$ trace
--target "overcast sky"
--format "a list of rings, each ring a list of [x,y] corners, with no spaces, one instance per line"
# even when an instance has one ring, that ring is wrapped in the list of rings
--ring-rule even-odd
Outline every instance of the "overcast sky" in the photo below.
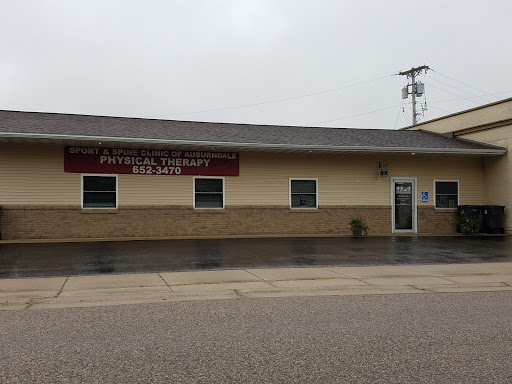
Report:
[[[408,79],[392,74],[426,64],[434,69],[418,79],[425,84],[426,95],[418,100],[429,107],[422,121],[512,96],[510,69],[512,55],[511,30],[512,0],[439,0],[419,1],[385,0],[180,0],[152,1],[66,0],[50,1],[0,0],[0,109],[220,122],[366,128],[398,128],[411,124],[410,98],[403,104],[400,91]]]

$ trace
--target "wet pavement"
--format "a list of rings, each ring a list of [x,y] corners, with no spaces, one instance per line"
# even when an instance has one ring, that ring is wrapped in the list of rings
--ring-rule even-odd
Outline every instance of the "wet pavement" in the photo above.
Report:
[[[442,237],[399,236],[395,237],[289,238],[235,239],[151,240],[99,242],[61,243],[0,244],[0,278],[64,276],[120,273],[134,273],[271,267],[406,265],[425,264],[499,262],[512,261],[512,236]]]

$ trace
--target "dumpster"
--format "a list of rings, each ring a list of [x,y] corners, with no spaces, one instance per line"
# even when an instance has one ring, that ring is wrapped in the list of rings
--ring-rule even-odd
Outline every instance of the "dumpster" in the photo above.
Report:
[[[481,210],[483,217],[483,231],[490,234],[493,233],[504,233],[504,210],[505,206],[491,205],[482,205]]]

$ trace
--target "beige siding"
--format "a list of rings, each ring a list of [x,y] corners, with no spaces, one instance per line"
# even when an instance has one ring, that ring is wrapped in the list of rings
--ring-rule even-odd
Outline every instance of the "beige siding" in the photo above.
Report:
[[[119,175],[119,206],[128,205],[184,205],[191,206],[193,203],[193,191],[192,176],[164,176],[142,175]]]
[[[512,207],[512,156],[508,152],[505,156],[495,157],[487,157],[484,162],[483,186],[484,192],[483,203],[490,205],[505,205],[505,227],[508,231],[512,231],[512,214],[510,214]],[[422,129],[442,133],[461,130],[512,118],[512,101],[507,101],[502,103],[444,118],[418,125],[409,129]],[[486,129],[477,132],[458,135],[461,138],[496,145],[509,149],[509,145],[512,141],[512,124],[501,127]]]
[[[80,174],[67,173],[63,172],[63,150],[62,146],[46,145],[28,145],[0,143],[0,205],[30,204],[61,205],[81,205],[81,183]],[[119,205],[192,205],[192,176],[165,177],[153,176],[119,175],[118,181],[119,187]]]
[[[243,153],[241,157],[241,170],[239,178],[230,178],[226,183],[229,195],[226,200],[228,205],[289,205],[289,178],[314,178],[318,179],[319,206],[332,205],[350,205],[354,204],[373,205],[389,204],[389,193],[381,193],[389,189],[389,180],[378,176],[378,160],[359,156],[353,157],[347,157],[336,155]]]
[[[508,213],[512,211],[512,157],[509,152],[506,156],[495,158],[486,158],[484,165],[484,198],[485,204],[494,205],[505,205],[505,228],[510,231],[512,228],[512,214]],[[512,141],[512,125],[501,127],[464,135],[463,138],[492,144],[502,146],[510,150],[509,145]]]
[[[482,159],[470,157],[410,155],[397,156],[375,155],[332,155],[248,152],[240,154],[240,177],[226,177],[226,206],[289,206],[289,178],[317,178],[319,186],[319,206],[348,205],[390,205],[390,177],[415,177],[418,181],[418,205],[434,205],[434,180],[460,180],[460,204],[482,204],[484,199]],[[80,205],[80,174],[63,173],[63,150],[61,146],[9,144],[1,143],[0,148],[0,205]],[[165,176],[119,175],[119,206],[148,205],[170,205],[193,206],[193,189],[192,176]],[[378,177],[378,161],[389,163],[389,177]],[[420,191],[429,191],[431,197],[428,204],[421,204]]]
[[[507,101],[505,102],[466,112],[453,116],[449,116],[444,118],[436,119],[430,122],[422,123],[407,129],[421,129],[441,133],[451,132],[490,123],[504,120],[512,118],[512,101]]]
[[[228,205],[265,205],[288,204],[289,178],[317,178],[319,187],[319,206],[340,205],[389,205],[391,200],[390,193],[390,177],[414,177],[418,179],[418,197],[422,191],[429,191],[433,197],[434,180],[460,180],[460,199],[462,204],[481,204],[483,200],[483,161],[479,158],[468,158],[445,156],[385,156],[355,155],[351,156],[335,155],[266,155],[253,153],[241,155],[241,173],[239,178],[231,178],[226,181],[228,195],[226,199]],[[378,161],[389,163],[389,177],[378,177]],[[427,205],[435,204],[431,198]]]
[[[479,132],[465,134],[458,137],[470,140],[497,145],[503,147],[508,148],[509,143],[512,142],[512,125],[507,125],[501,127],[479,131]]]
[[[434,186],[435,181],[451,180],[459,182],[459,204],[483,204],[483,163],[482,159],[474,157],[467,158],[452,156],[414,156],[414,159],[410,158],[406,162],[398,159],[395,162],[397,169],[389,173],[392,177],[411,176],[418,178],[418,206],[435,205]],[[421,203],[421,191],[429,192],[429,204]],[[411,168],[417,170],[415,174],[407,175],[411,172]]]
[[[61,146],[41,145],[37,146],[6,143],[0,143],[0,205],[19,204],[56,204],[60,205],[71,204],[80,204],[80,174],[64,174],[63,169],[63,150]]]

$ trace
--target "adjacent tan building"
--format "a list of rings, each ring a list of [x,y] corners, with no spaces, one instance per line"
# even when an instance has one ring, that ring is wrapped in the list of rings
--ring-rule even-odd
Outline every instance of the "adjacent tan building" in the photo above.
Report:
[[[411,130],[423,130],[445,134],[453,137],[495,145],[508,149],[512,141],[512,97],[501,101],[453,114],[423,123],[404,129]],[[505,229],[510,232],[512,228],[512,215],[507,214],[512,206],[512,156],[508,153],[503,156],[485,158],[483,165],[483,204],[492,205],[505,205]]]
[[[138,238],[204,236],[309,236],[350,234],[349,219],[361,215],[368,222],[371,234],[412,233],[455,234],[456,205],[489,203],[509,205],[510,193],[494,189],[500,176],[510,181],[510,165],[506,150],[506,137],[499,134],[479,143],[426,131],[403,130],[399,131],[268,126],[187,122],[40,113],[0,111],[0,231],[3,239]]]

